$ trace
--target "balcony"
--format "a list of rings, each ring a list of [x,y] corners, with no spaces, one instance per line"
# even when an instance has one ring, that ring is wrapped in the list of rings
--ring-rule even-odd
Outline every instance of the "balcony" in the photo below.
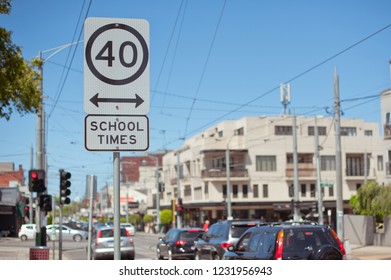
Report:
[[[311,163],[298,163],[298,177],[316,177],[316,170],[315,166]],[[288,163],[286,169],[286,177],[288,177],[289,178],[294,177],[294,167],[293,163]]]
[[[222,179],[222,178],[226,179],[227,177],[227,173],[225,169],[207,169],[201,171],[201,175],[202,179],[208,178],[209,179]],[[230,178],[241,178],[248,179],[248,173],[247,169],[232,169],[234,170],[230,170]]]

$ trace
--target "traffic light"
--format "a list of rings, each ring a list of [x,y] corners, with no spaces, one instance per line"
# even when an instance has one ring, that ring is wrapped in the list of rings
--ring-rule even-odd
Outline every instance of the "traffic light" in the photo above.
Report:
[[[68,172],[61,169],[60,172],[60,204],[62,205],[66,204],[70,204],[70,198],[68,197],[71,193],[70,189],[71,183],[69,180],[71,177],[71,173]]]
[[[176,206],[177,215],[182,217],[184,212],[183,201],[182,203],[182,198],[178,198],[178,202]]]
[[[35,192],[39,193],[44,192],[46,191],[45,180],[45,171],[41,169],[31,169],[33,170],[29,170],[29,191],[31,192]]]
[[[49,195],[44,194],[46,195],[41,195],[39,198],[40,200],[39,204],[42,211],[48,212],[52,211],[52,197],[53,196]]]

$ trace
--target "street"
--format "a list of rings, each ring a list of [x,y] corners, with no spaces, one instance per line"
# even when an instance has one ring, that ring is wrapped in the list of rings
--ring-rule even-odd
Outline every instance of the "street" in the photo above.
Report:
[[[0,260],[29,260],[29,256],[30,248],[35,246],[35,241],[33,240],[22,241],[17,238],[11,238],[7,237],[0,239]],[[350,244],[351,249],[347,251],[347,259],[356,260],[391,260],[391,247],[387,246],[365,246]],[[156,246],[159,235],[137,232],[135,236],[133,237],[136,249],[135,260],[156,260]],[[63,247],[62,260],[86,260],[87,258],[86,249],[88,241],[84,240],[80,242],[68,241],[63,241]],[[49,259],[59,259],[58,242],[53,243],[51,240],[47,245],[50,249]]]
[[[35,246],[35,240],[22,241],[17,238],[2,238],[0,241],[0,260],[29,260],[29,252],[30,248]],[[136,253],[135,260],[145,260],[156,259],[156,244],[158,239],[158,235],[149,234],[137,232],[135,236],[133,237],[136,249]],[[63,241],[62,260],[86,260],[87,256],[86,249],[88,244],[86,240],[80,242],[68,241]],[[59,246],[58,242],[49,241],[47,245],[50,249],[49,258],[59,260]]]

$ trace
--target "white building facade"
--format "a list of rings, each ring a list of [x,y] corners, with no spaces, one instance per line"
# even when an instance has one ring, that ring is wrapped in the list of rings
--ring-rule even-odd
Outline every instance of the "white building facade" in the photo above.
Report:
[[[160,203],[162,208],[170,208],[172,199],[181,197],[185,208],[184,224],[201,223],[206,219],[217,220],[227,215],[228,195],[230,195],[233,218],[262,218],[268,221],[274,221],[290,219],[292,211],[294,177],[293,150],[293,116],[278,116],[276,117],[247,117],[237,120],[224,121],[205,131],[186,140],[185,144],[178,150],[169,152],[163,157],[162,169],[165,187]],[[386,175],[383,144],[383,139],[379,134],[378,124],[366,122],[359,119],[341,119],[342,174],[344,207],[346,212],[350,212],[349,199],[365,181],[370,180],[384,183]],[[301,214],[308,217],[313,213],[318,194],[316,193],[317,173],[315,138],[315,117],[296,117],[298,165],[298,188]],[[336,157],[334,119],[317,116],[316,121],[318,127],[320,159],[320,177],[323,188],[324,214],[332,224],[335,219],[336,195]],[[229,172],[231,193],[227,194],[227,171],[226,160],[227,150],[229,153],[230,165]]]

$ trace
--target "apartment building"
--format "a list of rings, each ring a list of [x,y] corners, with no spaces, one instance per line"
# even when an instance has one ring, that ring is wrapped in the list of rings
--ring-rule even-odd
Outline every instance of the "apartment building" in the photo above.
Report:
[[[202,223],[205,218],[216,220],[226,216],[228,194],[231,199],[232,215],[236,218],[262,218],[269,221],[284,220],[291,217],[292,209],[294,177],[293,142],[293,116],[245,117],[241,119],[224,121],[188,139],[180,149],[168,152],[163,158],[163,167],[165,190],[160,203],[161,207],[170,207],[172,199],[177,198],[179,190],[185,209],[185,224],[194,221]],[[350,213],[349,199],[366,180],[373,180],[384,183],[385,177],[383,142],[379,134],[378,124],[366,122],[359,119],[341,119],[342,174],[344,211]],[[314,212],[314,206],[318,196],[316,192],[317,176],[317,166],[315,140],[315,117],[296,117],[298,165],[298,186],[301,214],[308,217]],[[318,131],[320,166],[320,175],[324,205],[324,216],[335,221],[336,197],[336,157],[334,121],[331,117],[316,117]],[[229,173],[231,193],[227,194],[227,158],[229,158]]]
[[[384,156],[385,160],[386,178],[386,182],[387,184],[391,183],[391,89],[388,89],[381,92],[381,116],[383,132],[384,144]]]

